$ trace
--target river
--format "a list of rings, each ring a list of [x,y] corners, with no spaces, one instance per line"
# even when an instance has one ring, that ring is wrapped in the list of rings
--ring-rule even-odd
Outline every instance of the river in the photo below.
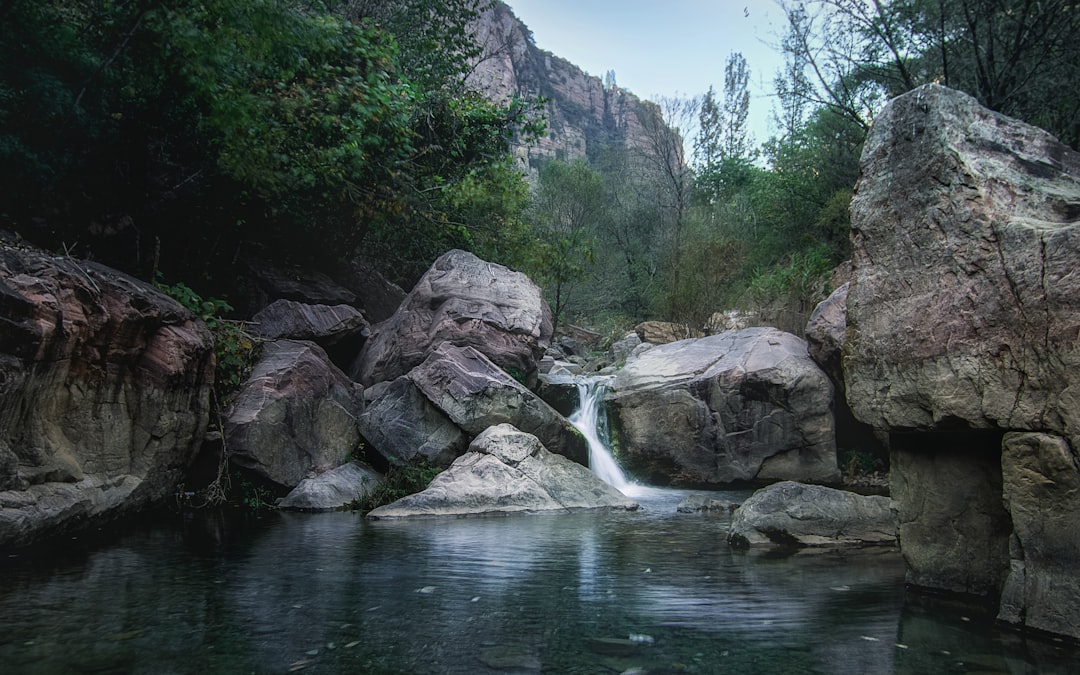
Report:
[[[904,594],[902,559],[892,550],[775,554],[738,552],[726,545],[727,515],[677,513],[675,508],[686,492],[637,488],[640,512],[386,522],[367,522],[359,514],[233,513],[160,514],[110,531],[67,541],[52,551],[10,555],[0,567],[0,669],[7,673],[590,673],[829,673],[1080,672],[1080,659],[1067,645],[1001,632],[971,608]],[[741,499],[747,493],[718,493],[721,499]]]

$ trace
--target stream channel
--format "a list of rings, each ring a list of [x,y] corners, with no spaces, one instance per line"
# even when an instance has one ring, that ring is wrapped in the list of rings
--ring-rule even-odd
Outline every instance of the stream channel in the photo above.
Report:
[[[0,672],[9,673],[708,673],[1080,673],[1077,645],[1000,630],[979,608],[904,591],[904,564],[898,551],[874,549],[789,553],[736,551],[726,544],[729,514],[676,512],[677,504],[692,493],[741,502],[749,491],[700,493],[629,485],[623,488],[642,505],[638,512],[370,522],[349,512],[323,514],[211,512],[161,513],[69,540],[51,548],[8,555],[0,564]]]

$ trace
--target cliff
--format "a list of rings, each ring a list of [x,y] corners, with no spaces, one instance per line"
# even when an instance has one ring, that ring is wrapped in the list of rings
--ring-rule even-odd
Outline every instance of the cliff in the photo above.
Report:
[[[661,122],[659,107],[651,102],[641,100],[633,94],[616,86],[605,87],[600,78],[588,74],[570,62],[537,47],[528,28],[501,2],[494,2],[473,25],[473,30],[484,51],[469,78],[469,84],[497,102],[515,94],[526,99],[541,96],[546,100],[548,134],[536,143],[516,146],[514,152],[530,173],[536,172],[544,160],[552,158],[567,161],[582,157],[595,159],[602,148],[609,145],[627,148],[643,147],[648,141],[647,128]]]

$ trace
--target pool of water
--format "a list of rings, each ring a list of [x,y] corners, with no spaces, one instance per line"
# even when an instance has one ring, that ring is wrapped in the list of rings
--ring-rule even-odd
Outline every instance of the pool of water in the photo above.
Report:
[[[1076,646],[997,631],[988,618],[960,605],[904,596],[902,559],[892,550],[803,553],[780,555],[734,551],[726,545],[727,516],[675,513],[684,491],[642,490],[640,512],[369,523],[356,514],[174,514],[87,540],[84,536],[47,555],[20,553],[0,562],[0,671],[14,673],[248,673],[321,672],[393,673],[845,673],[1080,672]],[[739,500],[747,493],[718,493],[718,497]]]

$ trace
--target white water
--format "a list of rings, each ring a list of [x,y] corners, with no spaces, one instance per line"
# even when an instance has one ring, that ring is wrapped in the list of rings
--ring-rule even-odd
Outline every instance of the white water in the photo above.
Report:
[[[603,396],[612,381],[609,377],[579,377],[574,379],[579,395],[579,407],[568,419],[584,436],[588,442],[590,468],[600,479],[626,494],[634,487],[628,480],[616,462],[605,440],[606,418],[601,418]]]

